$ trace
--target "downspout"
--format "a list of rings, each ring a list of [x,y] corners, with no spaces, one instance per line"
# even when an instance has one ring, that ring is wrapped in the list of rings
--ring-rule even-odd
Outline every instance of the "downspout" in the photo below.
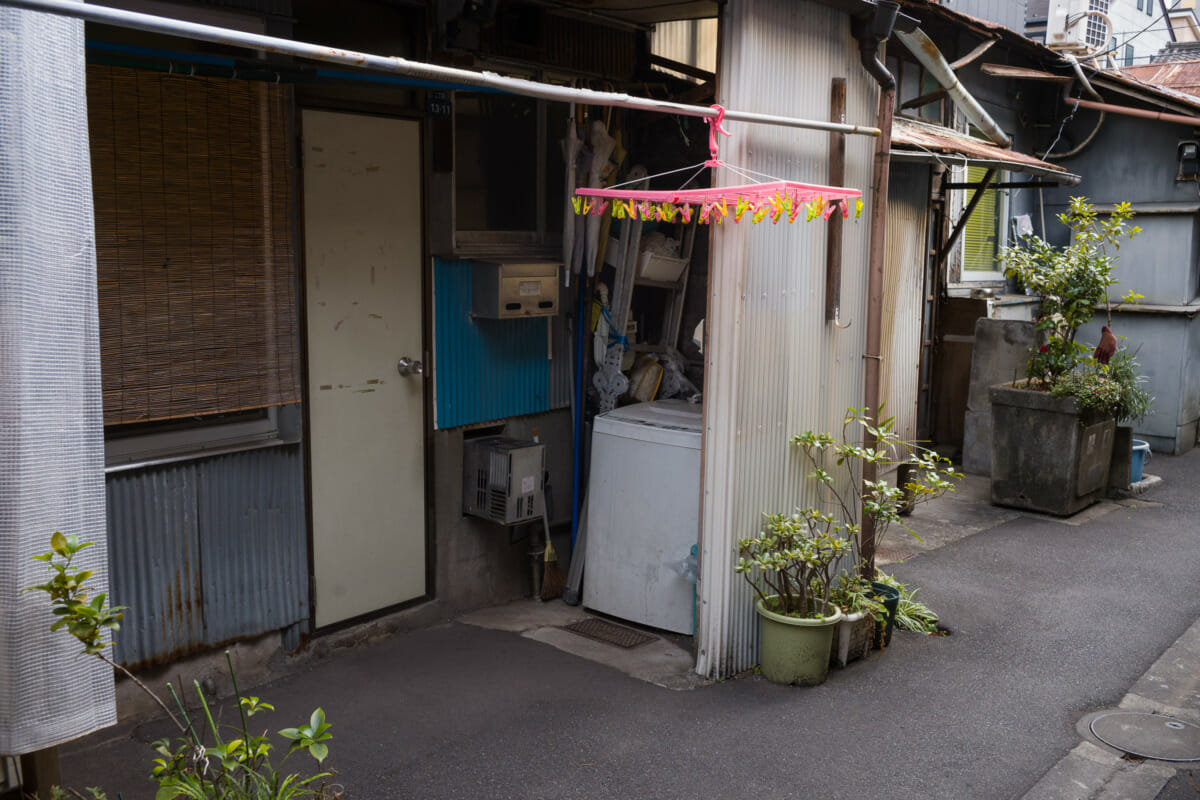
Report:
[[[966,89],[958,79],[956,74],[936,45],[922,30],[917,29],[909,33],[895,31],[896,36],[940,84],[945,88],[955,104],[974,125],[992,142],[1004,148],[1011,148],[1012,141],[979,103]]]
[[[896,99],[896,81],[879,57],[881,47],[891,34],[899,6],[895,0],[878,0],[874,18],[858,27],[854,33],[858,40],[862,65],[881,87],[876,126],[882,131],[875,144],[870,205],[866,340],[864,356],[864,406],[873,419],[879,416],[885,241],[893,116]],[[875,546],[875,530],[872,517],[860,512],[860,553],[865,560],[864,575],[870,580],[874,578]],[[875,481],[878,473],[874,463],[863,463],[862,482]],[[876,438],[867,433],[864,447],[874,448]]]

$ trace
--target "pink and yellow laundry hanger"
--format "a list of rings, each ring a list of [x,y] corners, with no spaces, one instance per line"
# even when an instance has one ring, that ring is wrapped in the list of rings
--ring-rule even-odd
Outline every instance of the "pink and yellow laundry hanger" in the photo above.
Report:
[[[661,173],[603,189],[582,187],[576,190],[572,203],[575,214],[601,216],[608,211],[615,218],[670,222],[690,222],[694,219],[703,224],[722,224],[727,221],[739,222],[748,217],[753,224],[768,219],[775,225],[782,221],[794,222],[802,217],[808,222],[819,217],[826,221],[839,209],[844,219],[850,216],[850,200],[854,201],[856,219],[861,213],[862,203],[860,190],[788,181],[725,163],[718,158],[717,134],[732,135],[722,127],[725,109],[715,104],[716,116],[710,119],[709,147],[711,158],[703,163]],[[686,189],[703,169],[722,166],[747,179],[751,183],[722,187]],[[695,170],[681,188],[673,190],[648,190],[625,188],[650,179],[688,171]]]

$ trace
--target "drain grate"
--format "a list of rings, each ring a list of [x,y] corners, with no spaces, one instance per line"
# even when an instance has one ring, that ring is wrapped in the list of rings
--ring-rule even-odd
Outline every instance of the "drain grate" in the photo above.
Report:
[[[626,648],[632,648],[653,641],[657,638],[607,621],[595,618],[588,618],[568,625],[561,626],[563,630],[569,631],[588,638]]]
[[[1200,726],[1168,716],[1144,712],[1122,712],[1118,711],[1100,715],[1093,719],[1089,726],[1092,733],[1105,743],[1126,753],[1150,759],[1175,762],[1188,761],[1200,761]]]

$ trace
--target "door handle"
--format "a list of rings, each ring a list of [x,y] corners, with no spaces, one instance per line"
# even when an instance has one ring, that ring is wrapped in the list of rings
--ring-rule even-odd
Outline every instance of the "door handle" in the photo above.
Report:
[[[412,359],[406,356],[399,359],[397,366],[398,371],[401,376],[407,377],[413,375],[423,375],[423,363],[419,360]]]

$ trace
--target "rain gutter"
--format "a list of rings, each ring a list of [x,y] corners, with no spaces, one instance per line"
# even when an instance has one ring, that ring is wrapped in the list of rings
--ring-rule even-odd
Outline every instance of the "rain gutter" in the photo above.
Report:
[[[897,30],[895,35],[946,90],[955,103],[969,120],[991,141],[1005,148],[1011,148],[1012,140],[999,126],[962,84],[952,68],[935,44],[922,30],[918,29],[910,33]]]
[[[859,43],[861,64],[880,86],[877,124],[883,133],[875,142],[870,197],[866,339],[864,357],[864,406],[873,419],[879,419],[885,248],[892,130],[896,96],[896,81],[880,58],[880,50],[892,33],[899,5],[895,0],[879,0],[873,19],[854,26],[853,32]],[[864,577],[874,580],[875,552],[875,520],[863,508],[860,517],[860,554],[864,560],[862,568]],[[870,496],[864,484],[878,479],[875,462],[867,461],[862,465],[863,497]],[[876,445],[875,437],[868,431],[865,436],[864,447],[871,449]]]
[[[552,101],[653,111],[709,119],[715,118],[718,113],[713,107],[691,105],[624,94],[548,84],[524,79],[409,60],[399,57],[374,55],[303,42],[69,0],[0,0],[2,6],[83,19],[89,22],[264,52],[421,79],[489,88],[514,94]],[[881,136],[880,128],[725,109],[726,120],[873,136]]]

